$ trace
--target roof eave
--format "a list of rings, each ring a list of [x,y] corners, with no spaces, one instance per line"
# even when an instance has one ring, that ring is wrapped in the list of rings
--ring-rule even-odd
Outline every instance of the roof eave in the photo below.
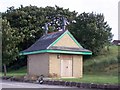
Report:
[[[41,51],[37,51],[27,52],[22,52],[18,55],[30,55],[34,54],[47,53],[57,53],[70,54],[74,54],[87,55],[92,55],[92,52],[81,52],[83,51],[79,52],[72,51],[58,50],[39,50]]]

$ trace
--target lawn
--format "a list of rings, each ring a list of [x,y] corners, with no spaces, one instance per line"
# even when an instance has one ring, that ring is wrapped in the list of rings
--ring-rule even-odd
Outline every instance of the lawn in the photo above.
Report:
[[[89,75],[90,74],[94,74],[92,73],[96,74],[100,75],[98,74],[107,75],[118,75],[118,68],[120,68],[118,64],[118,47],[116,46],[110,46],[110,51],[108,52],[105,53],[107,54],[103,54],[95,57],[90,58],[86,60],[84,60],[84,66],[83,64],[84,68],[84,73]]]
[[[22,76],[27,74],[27,67],[25,67],[27,66],[23,67],[18,70],[13,70],[7,73],[7,76]],[[3,73],[2,74],[3,76]]]
[[[0,72],[0,78],[2,76],[2,72]]]
[[[118,76],[116,75],[111,75],[99,74],[101,75],[96,74],[92,75],[93,74],[83,74],[83,77],[81,78],[63,78],[59,80],[70,81],[77,82],[90,83],[106,84],[118,84]],[[26,75],[26,71],[27,71],[26,67],[24,67],[16,71],[12,71],[7,73],[7,76],[21,76]]]
[[[100,75],[101,76],[97,75],[84,75],[83,78],[63,78],[60,80],[69,81],[78,82],[87,83],[91,83],[104,84],[118,84],[118,76],[114,76]]]

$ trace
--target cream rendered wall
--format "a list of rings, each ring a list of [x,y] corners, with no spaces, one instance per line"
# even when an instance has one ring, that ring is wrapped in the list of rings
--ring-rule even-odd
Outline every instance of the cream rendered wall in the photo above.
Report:
[[[61,46],[68,47],[79,48],[79,47],[72,39],[68,34],[66,34],[53,46]]]
[[[60,77],[60,59],[57,58],[57,55],[59,54],[49,54],[49,76],[52,77]]]
[[[43,74],[44,76],[48,76],[49,74],[49,70],[48,72],[49,68],[48,70],[49,66],[49,54],[36,54],[34,55],[28,55],[28,68],[27,66],[28,70],[28,74],[31,75],[35,75],[39,76]]]
[[[81,55],[73,55],[73,77],[82,77],[83,73],[83,56]]]
[[[28,74],[31,75],[35,75],[40,76],[42,73],[44,76],[55,77],[61,77],[61,60],[63,60],[63,59],[59,57],[58,59],[58,57],[59,55],[62,56],[62,54],[37,54],[35,55],[28,55]],[[83,56],[81,55],[69,55],[72,56],[72,60],[73,62],[72,66],[73,68],[72,73],[73,71],[73,77],[82,77],[83,71]]]

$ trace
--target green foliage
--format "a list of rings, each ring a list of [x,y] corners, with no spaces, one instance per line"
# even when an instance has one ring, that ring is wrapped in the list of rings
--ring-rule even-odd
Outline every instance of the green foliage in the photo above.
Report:
[[[39,38],[43,35],[44,31],[42,28],[46,22],[56,22],[53,20],[56,20],[62,17],[68,18],[67,19],[68,22],[76,21],[76,23],[70,23],[67,27],[70,31],[80,43],[81,44],[86,48],[91,50],[94,54],[95,55],[99,54],[99,53],[102,49],[112,38],[111,29],[107,23],[107,22],[104,21],[104,16],[100,14],[87,13],[83,13],[77,16],[77,12],[73,11],[69,11],[69,9],[64,9],[60,7],[57,6],[53,7],[48,6],[44,8],[35,6],[28,6],[24,7],[21,5],[20,7],[16,9],[13,7],[8,8],[8,9],[6,12],[2,13],[3,23],[3,41],[4,39],[3,46],[4,46],[3,49],[4,50],[3,55],[4,60],[3,62],[7,63],[8,61],[15,60],[18,55],[19,52],[26,49],[30,46]],[[49,32],[57,31],[57,28],[60,27],[61,22],[57,23],[57,22],[52,24],[54,25],[49,27]],[[5,17],[5,21],[4,19]]]
[[[85,12],[81,14],[76,17],[76,23],[71,25],[70,28],[70,29],[72,33],[75,37],[81,44],[83,46],[85,47],[83,48],[86,48],[92,51],[94,55],[96,55],[100,54],[100,53],[102,49],[106,44],[110,43],[111,39],[112,41],[112,36],[113,36],[111,32],[111,29],[107,23],[107,22],[104,21],[104,16],[102,14],[86,13]]]
[[[30,6],[32,5],[24,7],[21,5],[22,6],[17,9],[14,9],[14,7],[10,7],[7,11],[8,12],[3,13],[3,17],[6,17],[8,21],[9,21],[12,28],[17,28],[19,33],[21,34],[21,37],[24,37],[21,43],[20,42],[19,50],[23,50],[27,48],[35,42],[38,38],[42,36],[44,32],[42,28],[46,22],[50,22],[54,20],[54,18],[57,18],[62,16],[66,17],[69,21],[73,20],[76,16],[77,13],[75,11],[71,12],[70,13],[69,9],[64,9],[57,6],[53,7],[48,6],[44,8],[40,7],[39,9],[37,6]],[[51,32],[56,31],[59,25],[57,24],[54,25],[55,29],[52,28],[54,27],[49,27],[50,30],[48,31]]]
[[[118,57],[117,59],[118,54],[118,50],[117,46],[111,46],[110,48],[110,52],[107,53],[107,54],[94,57],[91,58],[84,61],[84,73],[87,74],[95,74],[102,75],[100,74],[113,75],[118,75],[118,67],[119,69],[118,64]]]
[[[75,18],[77,13],[74,11],[75,12],[70,12],[69,9],[64,9],[57,6],[53,7],[50,7],[48,6],[44,8],[40,7],[39,9],[37,6],[29,6],[23,7],[22,4],[19,8],[15,9],[13,6],[9,8],[8,9],[6,12],[2,13],[2,19],[3,17],[2,24],[3,35],[2,40],[2,46],[3,53],[2,51],[3,59],[3,64],[8,64],[13,62],[13,61],[18,59],[19,52],[26,49],[33,44],[36,40],[42,36],[44,32],[42,28],[46,22],[50,22],[54,20],[53,18],[55,18],[63,16],[67,18],[69,19],[67,20],[73,20],[71,19]],[[53,31],[53,27],[49,27],[49,32],[51,32]],[[56,28],[58,27],[56,23],[55,28]]]
[[[9,21],[8,23],[7,19],[3,18],[2,21],[2,63],[4,64],[8,64],[14,60],[16,60],[16,58],[18,55],[19,51],[17,45],[20,41],[21,37],[19,36],[17,32],[18,31],[15,27],[14,29],[10,27],[12,26],[9,25]]]

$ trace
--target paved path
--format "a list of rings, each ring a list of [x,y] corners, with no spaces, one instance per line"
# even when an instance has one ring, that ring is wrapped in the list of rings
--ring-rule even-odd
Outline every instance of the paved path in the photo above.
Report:
[[[31,83],[17,82],[12,81],[8,81],[2,80],[2,82],[0,82],[0,84],[2,87],[3,88],[70,88],[68,87],[58,86],[54,85],[56,86],[52,85],[44,85]]]
[[[14,82],[14,81],[5,81],[5,80],[0,80],[0,86],[1,88],[13,88],[13,89],[2,89],[2,90],[16,90],[14,88],[34,88],[36,90],[35,88],[39,88],[38,90],[41,88],[46,90],[54,90],[53,88],[55,88],[55,90],[57,90],[58,89],[59,90],[60,87],[62,89],[62,88],[65,88],[69,90],[91,90],[91,89],[80,89],[80,88],[76,88],[76,87],[75,88],[74,87],[57,86],[57,85],[41,85],[41,84],[34,84],[34,83]],[[21,89],[20,89],[21,90]],[[32,90],[32,89],[31,90]],[[64,90],[64,89],[63,89]],[[93,90],[93,89],[92,90]]]

